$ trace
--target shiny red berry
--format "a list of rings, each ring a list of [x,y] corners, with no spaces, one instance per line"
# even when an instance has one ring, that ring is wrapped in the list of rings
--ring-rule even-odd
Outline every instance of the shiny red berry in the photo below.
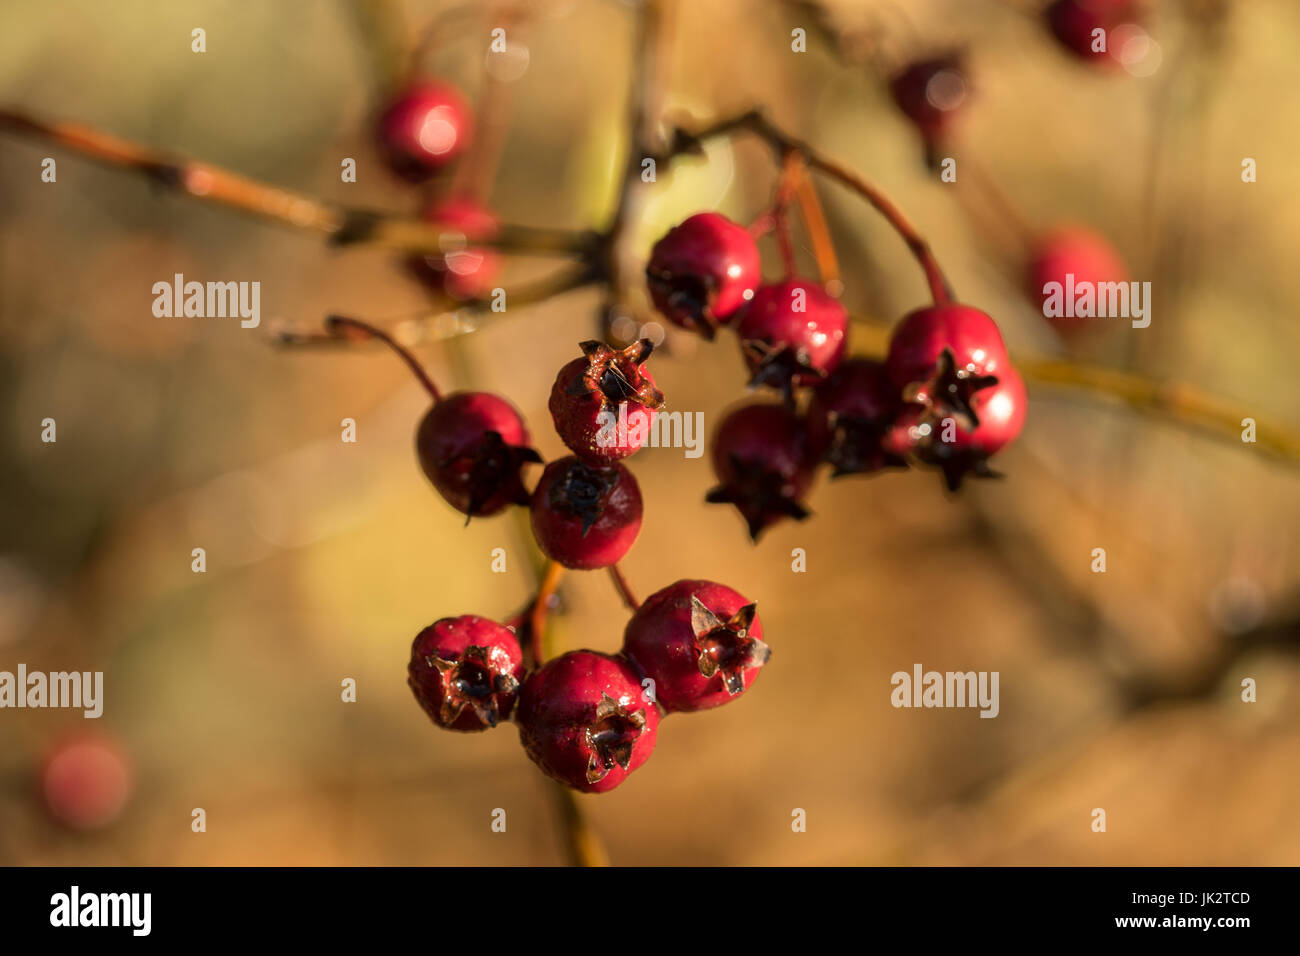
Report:
[[[1069,295],[1069,288],[1088,282],[1096,287],[1106,283],[1126,283],[1130,280],[1127,267],[1117,252],[1104,237],[1088,229],[1077,227],[1066,227],[1052,231],[1037,242],[1031,252],[1026,268],[1026,287],[1032,302],[1046,313],[1046,301],[1051,293],[1045,290],[1050,283],[1059,283],[1062,295]],[[1070,335],[1080,331],[1090,323],[1088,318],[1063,315],[1047,315],[1048,320],[1063,334]]]
[[[1141,15],[1140,4],[1134,0],[1055,0],[1047,9],[1046,14],[1051,31],[1065,48],[1082,59],[1101,65],[1118,67],[1127,28],[1140,27]],[[1104,50],[1098,50],[1103,38],[1105,46]]]
[[[529,496],[522,483],[521,470],[526,463],[539,463],[542,459],[529,445],[529,436],[519,412],[504,398],[485,392],[458,392],[436,401],[420,422],[416,436],[417,455],[422,469],[438,491],[454,508],[470,517],[491,516],[514,504],[528,504]]]
[[[592,651],[572,651],[550,661],[528,678],[521,693],[517,715],[521,741],[528,755],[547,775],[580,791],[598,793],[613,790],[648,759],[653,750],[660,716],[655,706],[647,701],[637,674],[624,660]]]
[[[474,245],[474,241],[490,239],[498,232],[498,220],[487,208],[469,198],[452,198],[429,204],[422,213],[422,220],[443,229],[444,249],[436,254],[414,256],[407,263],[413,275],[433,290],[459,300],[484,298],[490,293],[501,267],[501,259],[496,251],[488,247]]]
[[[815,456],[833,466],[833,477],[875,471],[885,467],[905,464],[899,457],[888,452],[881,445],[881,440],[901,406],[901,391],[893,385],[882,362],[863,358],[845,360],[823,383],[815,388],[806,415],[810,448]]]
[[[577,456],[590,464],[603,465],[613,463],[637,451],[648,440],[655,410],[663,404],[663,396],[644,364],[654,349],[649,339],[643,339],[622,350],[615,350],[597,341],[585,341],[580,346],[584,354],[562,367],[554,383],[548,405],[556,429],[563,442]]]
[[[980,477],[998,477],[987,464],[989,458],[1014,441],[1023,429],[1027,413],[1027,395],[1022,378],[1012,366],[1006,364],[999,370],[997,382],[975,391],[971,404],[978,423],[963,422],[960,416],[946,414],[933,406],[910,405],[901,413],[883,440],[884,447],[890,452],[941,468],[949,489],[957,490],[968,473]]]
[[[422,82],[408,87],[396,96],[380,116],[378,131],[380,146],[391,169],[400,177],[417,182],[431,176],[464,151],[471,133],[471,113],[464,99],[455,87],[438,82]]]
[[[746,360],[752,374],[751,385],[767,384],[789,392],[791,387],[815,384],[835,369],[841,360],[847,343],[848,315],[844,307],[815,282],[793,279],[760,287],[738,316],[737,328]]]
[[[892,332],[885,366],[891,381],[907,401],[936,405],[970,419],[970,398],[975,390],[985,386],[1008,362],[1004,343],[995,321],[982,311],[963,305],[948,304],[919,309],[905,316]]]
[[[801,520],[810,514],[800,501],[812,483],[815,459],[802,418],[783,405],[762,403],[745,405],[730,413],[720,425],[713,439],[712,464],[720,484],[705,495],[708,502],[733,504],[744,518],[751,538],[756,541],[765,529],[785,517]]]
[[[646,269],[649,291],[656,307],[670,322],[713,339],[716,325],[725,324],[741,306],[751,299],[761,279],[761,261],[756,242],[746,228],[717,213],[707,212],[691,216],[665,234],[654,246]]]
[[[941,143],[950,132],[968,99],[970,91],[962,56],[955,52],[911,62],[891,79],[890,88],[893,99],[905,116],[916,126],[929,151]]]
[[[531,524],[537,543],[547,556],[568,568],[579,569],[603,568],[616,563],[629,551],[639,532],[642,516],[642,500],[638,485],[632,473],[619,464],[597,469],[572,456],[550,463],[543,472],[531,498]]]
[[[455,618],[444,618],[424,629],[414,638],[408,670],[408,683],[420,705],[437,726],[452,730],[469,732],[485,730],[508,718],[513,710],[524,673],[521,648],[514,634],[502,624],[472,615],[465,615]]]
[[[648,597],[633,615],[625,631],[623,652],[640,674],[653,680],[656,699],[668,711],[697,711],[719,706],[737,697],[752,684],[770,655],[756,611],[756,605],[729,587],[705,580],[680,580]]]

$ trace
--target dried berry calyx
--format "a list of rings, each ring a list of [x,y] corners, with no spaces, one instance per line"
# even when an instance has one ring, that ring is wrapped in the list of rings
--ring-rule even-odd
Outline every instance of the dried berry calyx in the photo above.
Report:
[[[499,432],[490,430],[483,433],[478,443],[459,454],[442,460],[438,464],[439,471],[462,472],[468,475],[468,501],[466,509],[466,523],[473,517],[489,513],[489,505],[499,500],[505,500],[518,505],[528,505],[529,495],[520,478],[520,470],[525,463],[543,463],[541,455],[531,447],[513,446],[507,443]]]
[[[970,430],[979,427],[979,418],[974,406],[974,398],[977,392],[996,386],[999,382],[998,376],[981,374],[970,367],[958,367],[952,348],[943,348],[932,375],[927,379],[912,383],[904,389],[903,397],[906,402],[919,404],[933,409],[940,414],[952,414],[965,429]]]
[[[882,447],[882,440],[889,430],[891,424],[888,420],[874,419],[833,411],[827,416],[831,436],[823,460],[832,466],[832,478],[871,472],[888,467],[895,468],[907,466],[906,460]]]
[[[655,345],[648,339],[642,339],[621,350],[616,350],[598,341],[590,340],[580,343],[580,347],[590,363],[582,375],[569,384],[570,394],[598,393],[606,406],[617,406],[625,402],[633,402],[651,410],[658,409],[663,403],[664,395],[640,367],[652,354]]]
[[[645,730],[646,720],[644,712],[632,711],[605,693],[597,706],[594,720],[584,728],[585,741],[591,752],[586,772],[586,779],[589,784],[597,784],[616,766],[625,772],[629,770],[635,744]]]
[[[478,720],[489,727],[495,727],[500,718],[498,695],[516,695],[519,688],[519,681],[509,673],[500,671],[507,663],[501,649],[472,645],[466,648],[459,660],[450,660],[434,655],[427,656],[427,662],[441,677],[443,690],[441,722],[448,727],[460,719],[466,707],[470,708]]]
[[[750,339],[741,341],[742,352],[753,373],[748,383],[749,387],[767,386],[779,389],[788,403],[793,403],[793,387],[796,382],[805,384],[811,381],[825,378],[827,372],[815,364],[807,349],[801,345],[787,342],[770,343],[759,339]]]
[[[691,596],[691,626],[694,636],[694,647],[698,655],[697,661],[700,674],[708,679],[719,673],[727,694],[734,697],[745,689],[744,673],[746,669],[764,666],[770,658],[770,647],[749,632],[756,613],[756,605],[752,603],[741,607],[725,623],[696,596]]]
[[[756,541],[763,530],[780,516],[801,520],[806,519],[810,513],[799,500],[802,490],[793,483],[788,475],[771,468],[768,463],[761,460],[747,460],[734,453],[729,456],[730,474],[727,482],[708,491],[705,500],[709,503],[728,503],[734,505],[744,518],[750,538]]]
[[[609,494],[619,480],[619,473],[611,469],[592,468],[576,458],[549,490],[549,502],[552,509],[560,513],[578,517],[581,521],[581,535],[585,538],[592,527],[602,514]]]

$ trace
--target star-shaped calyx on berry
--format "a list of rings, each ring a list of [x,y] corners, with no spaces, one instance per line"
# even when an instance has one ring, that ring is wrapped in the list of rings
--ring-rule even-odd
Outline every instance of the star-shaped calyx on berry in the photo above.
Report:
[[[882,447],[882,440],[890,428],[890,422],[835,412],[828,414],[828,422],[831,433],[830,442],[823,456],[824,460],[833,467],[832,478],[872,472],[888,467],[907,467],[906,460]]]
[[[806,519],[810,513],[799,500],[802,490],[786,474],[773,470],[763,461],[742,459],[739,455],[730,454],[729,481],[708,491],[705,500],[710,503],[728,503],[734,505],[744,519],[751,539],[756,542],[762,531],[780,517],[789,517],[800,521]]]
[[[697,332],[707,340],[713,340],[719,323],[714,314],[712,305],[716,297],[717,284],[710,275],[675,274],[668,270],[656,270],[653,263],[646,268],[647,281],[652,297],[661,310],[677,324],[689,331]]]
[[[724,688],[731,697],[745,690],[744,673],[746,669],[764,666],[770,657],[770,647],[749,633],[756,613],[756,605],[752,603],[741,607],[725,622],[718,618],[697,596],[691,595],[691,626],[694,637],[694,648],[698,655],[697,661],[700,674],[706,678],[721,675]]]
[[[973,396],[980,390],[996,386],[1000,382],[997,376],[979,374],[968,368],[958,367],[952,349],[944,348],[935,364],[934,374],[926,380],[913,383],[904,390],[903,397],[905,402],[918,404],[933,408],[939,412],[953,415],[965,430],[972,430],[980,426],[979,418],[973,406]]]
[[[602,780],[616,766],[625,771],[629,771],[634,745],[645,729],[646,719],[644,712],[632,712],[605,692],[596,707],[594,719],[584,728],[584,740],[590,752],[586,773],[587,782],[592,785]]]
[[[619,473],[615,470],[589,467],[579,460],[574,460],[550,490],[549,505],[559,513],[577,516],[581,521],[581,535],[585,538],[602,513],[603,502],[619,480]]]
[[[754,371],[748,383],[750,389],[765,385],[779,389],[786,404],[793,407],[793,389],[796,382],[804,384],[811,380],[818,380],[826,378],[826,372],[814,364],[807,350],[803,347],[784,343],[773,345],[762,340],[754,339],[741,341],[742,351]]]
[[[442,700],[440,720],[443,726],[451,726],[457,722],[466,708],[470,708],[481,723],[488,727],[495,727],[500,717],[499,695],[513,696],[519,690],[519,682],[508,671],[511,662],[497,649],[470,644],[456,660],[430,654],[425,661],[436,670],[442,683]]]
[[[583,341],[579,346],[589,362],[587,366],[568,386],[569,393],[576,396],[592,393],[599,394],[604,405],[616,407],[625,402],[632,402],[654,411],[663,404],[663,394],[640,366],[651,356],[654,349],[653,341],[642,338],[622,350],[616,350],[601,342],[594,340]]]
[[[478,442],[462,451],[439,461],[436,467],[446,475],[460,474],[468,486],[468,502],[466,508],[466,525],[471,518],[499,510],[501,501],[526,506],[529,501],[529,494],[522,483],[520,471],[525,463],[540,463],[544,460],[534,448],[523,446],[513,446],[507,443],[499,432],[490,430],[484,432]]]

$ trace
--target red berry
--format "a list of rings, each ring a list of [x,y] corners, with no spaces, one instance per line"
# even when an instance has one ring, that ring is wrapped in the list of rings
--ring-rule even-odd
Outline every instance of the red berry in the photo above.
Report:
[[[750,385],[768,384],[788,392],[792,386],[815,384],[836,368],[843,355],[847,341],[848,315],[842,305],[827,294],[818,283],[795,279],[760,287],[738,317],[738,331],[747,363],[753,375]]]
[[[444,228],[443,236],[447,244],[439,254],[413,256],[407,264],[411,272],[433,290],[459,300],[483,298],[489,293],[500,269],[500,256],[491,248],[474,246],[473,241],[493,238],[498,228],[497,219],[483,206],[469,198],[455,198],[440,201],[427,206],[422,214],[423,221]]]
[[[875,471],[884,467],[905,464],[900,458],[881,448],[881,440],[901,406],[900,390],[892,384],[882,363],[874,360],[857,358],[845,361],[820,385],[816,387],[806,415],[810,447],[815,456],[833,465],[833,477]]]
[[[508,401],[494,394],[483,392],[458,392],[437,401],[420,422],[416,436],[417,453],[422,469],[443,497],[455,508],[470,517],[488,516],[498,513],[511,504],[528,504],[529,496],[523,485],[520,473],[525,463],[542,461],[540,457],[529,445],[529,436],[520,414]]]
[[[886,360],[886,368],[892,382],[907,401],[937,405],[945,411],[971,418],[970,399],[975,391],[989,384],[988,378],[997,375],[1008,362],[1004,343],[996,324],[986,313],[964,305],[949,304],[919,309],[905,316],[892,333]]]
[[[1053,33],[1065,48],[1077,56],[1100,65],[1119,66],[1124,27],[1141,25],[1139,4],[1133,0],[1055,0],[1046,11],[1049,25]],[[1100,40],[1093,33],[1097,30],[1104,30],[1105,50],[1097,52],[1094,48]]]
[[[882,443],[892,453],[914,457],[919,461],[940,467],[950,490],[957,490],[966,475],[973,473],[980,477],[998,477],[987,465],[987,459],[1012,442],[1022,432],[1027,412],[1027,395],[1021,375],[1008,363],[1000,369],[996,383],[980,389],[972,396],[972,408],[979,421],[974,427],[931,406],[909,405],[899,416]]]
[[[761,279],[761,261],[756,242],[747,229],[716,212],[695,214],[673,228],[655,244],[646,269],[649,291],[657,309],[673,323],[712,339],[717,325],[726,323],[739,308],[752,297]]]
[[[814,458],[802,420],[783,404],[749,404],[736,409],[720,425],[713,439],[712,463],[720,484],[705,495],[708,502],[733,504],[745,520],[752,539],[756,541],[763,530],[784,517],[802,520],[810,514],[800,501],[812,483]]]
[[[918,129],[929,149],[933,149],[946,137],[968,98],[969,86],[964,69],[963,57],[956,53],[948,53],[943,55],[916,61],[908,65],[891,79],[890,90],[896,104]]]
[[[624,660],[589,650],[572,651],[550,661],[528,678],[521,692],[517,717],[522,743],[528,755],[547,775],[580,791],[596,793],[612,790],[648,759],[654,747],[660,716],[656,708],[646,701],[637,675]]]
[[[422,82],[408,87],[391,102],[379,119],[379,140],[387,162],[396,174],[411,181],[419,181],[427,178],[450,162],[465,149],[471,132],[471,113],[459,91],[454,86],[433,82]]]
[[[468,732],[485,730],[508,718],[513,709],[524,672],[521,649],[514,634],[502,624],[472,615],[465,615],[455,618],[444,618],[424,629],[414,638],[408,670],[408,683],[420,705],[439,727]]]
[[[116,819],[126,804],[132,789],[132,773],[126,754],[114,739],[97,732],[81,732],[60,742],[51,749],[42,765],[39,778],[41,794],[47,810],[60,823],[75,830],[91,830],[104,827]]]
[[[617,562],[629,551],[639,532],[642,515],[642,500],[638,485],[630,471],[618,464],[603,468],[592,467],[571,456],[550,463],[543,472],[531,499],[531,523],[538,545],[547,556],[568,568],[591,569],[606,567]]]
[[[567,447],[586,462],[599,466],[615,462],[637,451],[648,439],[655,409],[663,404],[663,396],[644,364],[654,349],[649,339],[643,339],[618,352],[595,340],[580,343],[584,354],[562,367],[554,383],[548,405],[557,432]]]
[[[1067,275],[1072,275],[1074,286],[1086,282],[1098,286],[1104,283],[1129,281],[1128,270],[1119,255],[1104,237],[1085,228],[1069,227],[1058,229],[1043,237],[1032,250],[1026,269],[1026,286],[1032,302],[1044,310],[1048,293],[1043,290],[1050,283],[1059,283],[1063,291],[1067,288]],[[1048,320],[1063,334],[1073,334],[1089,324],[1087,318],[1068,316],[1047,316]]]
[[[681,580],[651,595],[629,620],[624,637],[624,653],[643,676],[653,679],[656,699],[668,711],[696,711],[719,706],[738,696],[752,684],[771,652],[762,639],[762,625],[756,614],[756,605],[726,586],[705,580]]]

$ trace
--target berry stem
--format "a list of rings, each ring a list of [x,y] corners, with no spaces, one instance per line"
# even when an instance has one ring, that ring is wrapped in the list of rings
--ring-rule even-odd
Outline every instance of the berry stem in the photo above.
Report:
[[[349,337],[354,333],[380,340],[391,348],[408,366],[420,382],[430,394],[435,404],[441,400],[441,395],[436,385],[410,351],[382,329],[359,320],[341,316],[334,315],[326,318],[325,323],[326,332],[333,336]]]
[[[567,861],[570,866],[589,868],[594,867],[608,867],[610,863],[608,856],[599,838],[581,810],[576,793],[566,785],[555,781],[549,781],[560,819]]]
[[[883,190],[842,164],[823,155],[805,142],[787,134],[773,124],[757,109],[745,113],[715,121],[693,131],[679,126],[675,129],[673,139],[663,160],[668,161],[683,154],[699,152],[702,143],[708,139],[748,132],[766,142],[783,158],[790,151],[797,151],[809,167],[839,182],[859,195],[878,211],[904,240],[924,273],[935,305],[946,305],[956,298],[927,242]]]
[[[549,657],[545,630],[547,617],[551,603],[565,570],[558,562],[549,561],[545,570],[530,612],[532,651],[535,665],[540,666]]]
[[[0,108],[0,128],[55,143],[108,166],[135,171],[162,187],[208,203],[228,207],[288,227],[323,233],[332,245],[363,244],[409,252],[439,253],[443,231],[435,225],[364,209],[342,206],[253,180],[217,166],[186,160],[82,125],[45,122],[20,111]],[[494,237],[474,240],[477,245],[514,253],[591,259],[600,247],[602,238],[595,232],[502,224]]]
[[[799,202],[802,217],[809,234],[821,282],[828,286],[838,286],[840,282],[839,264],[824,212],[814,184],[801,163],[796,186],[796,195]]]
[[[608,569],[616,589],[628,609],[634,612],[640,607],[640,603],[636,598],[627,579],[618,563],[613,563]]]

